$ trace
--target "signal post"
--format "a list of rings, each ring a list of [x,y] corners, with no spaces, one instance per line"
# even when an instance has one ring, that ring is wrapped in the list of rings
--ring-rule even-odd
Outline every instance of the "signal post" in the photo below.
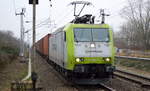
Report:
[[[35,61],[36,54],[35,51],[35,46],[36,32],[36,28],[35,30],[36,22],[36,4],[38,4],[38,0],[29,0],[29,4],[32,4],[33,6],[33,27],[32,25],[33,31],[33,40],[32,41],[33,45],[33,49],[32,62],[32,68],[33,66],[32,70],[33,68],[31,75],[32,82],[33,86],[33,91],[36,91],[36,82],[38,77],[36,72],[35,71],[35,63],[34,65]]]

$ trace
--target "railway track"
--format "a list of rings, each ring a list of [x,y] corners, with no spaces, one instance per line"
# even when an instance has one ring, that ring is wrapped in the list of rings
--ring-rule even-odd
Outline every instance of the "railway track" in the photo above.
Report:
[[[141,58],[137,57],[125,56],[115,56],[115,58],[116,58],[120,59],[118,58],[125,59],[135,60],[139,60],[144,61],[142,60],[146,61],[150,61],[150,58]]]
[[[65,77],[59,73],[59,72],[55,70],[55,72],[53,73],[57,74],[57,77],[63,82],[65,87],[70,87],[68,88],[72,87],[73,89],[73,91],[117,91],[112,88],[108,86],[103,84],[93,85],[79,85],[75,84],[70,81]]]
[[[98,84],[96,85],[88,85],[90,86],[86,85],[75,85],[72,87],[76,88],[77,91],[116,91],[116,90],[104,84]]]
[[[62,84],[59,86],[54,87],[56,88],[52,88],[52,90],[59,89],[69,89],[67,90],[63,90],[66,91],[115,91],[117,90],[114,90],[119,88],[113,86],[112,87],[116,88],[114,89],[110,87],[112,86],[111,85],[109,86],[110,85],[101,84],[90,86],[92,85],[78,85],[71,83],[73,82],[68,81],[61,75],[60,74],[58,71],[50,69],[49,71],[55,74],[56,77],[60,80],[61,80]],[[138,84],[143,88],[147,88],[145,89],[149,88],[150,86],[150,84],[147,82],[150,82],[150,79],[145,77],[141,77],[140,75],[140,77],[136,77],[138,75],[135,74],[133,75],[132,73],[126,72],[122,72],[121,70],[117,70],[114,74],[115,74],[115,77],[122,79],[120,80],[124,79],[128,81],[128,80],[132,82],[133,84],[133,82]],[[45,63],[47,63],[46,60]],[[132,74],[132,75],[128,75],[131,74]],[[59,91],[61,90],[56,90]],[[135,75],[136,75],[135,77],[134,75]],[[144,90],[146,91],[148,90]]]
[[[58,78],[65,84],[62,86],[68,88],[66,87],[71,88],[72,88],[72,91],[117,91],[112,88],[104,84],[90,85],[79,85],[75,84],[70,81],[65,77],[63,77],[65,76],[61,74],[56,70],[52,71],[50,71],[57,75]],[[47,63],[51,66],[51,65],[48,61],[47,59]]]
[[[142,88],[150,88],[150,78],[139,75],[132,73],[124,71],[117,69],[116,68],[116,73],[115,71],[114,76],[128,81],[133,82],[140,85]]]
[[[103,90],[105,91],[116,91],[116,90],[104,84],[98,84],[105,89]]]

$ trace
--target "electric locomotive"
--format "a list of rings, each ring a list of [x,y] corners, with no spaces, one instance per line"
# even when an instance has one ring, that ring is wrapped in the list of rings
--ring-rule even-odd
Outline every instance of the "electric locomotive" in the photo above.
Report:
[[[113,32],[109,25],[104,23],[100,24],[94,24],[94,17],[91,15],[84,15],[73,20],[68,24],[60,28],[54,32],[53,32],[49,38],[49,58],[58,70],[66,76],[75,80],[82,84],[83,83],[97,83],[107,81],[113,76],[114,68],[115,70],[114,63],[114,55],[115,53],[113,41]]]

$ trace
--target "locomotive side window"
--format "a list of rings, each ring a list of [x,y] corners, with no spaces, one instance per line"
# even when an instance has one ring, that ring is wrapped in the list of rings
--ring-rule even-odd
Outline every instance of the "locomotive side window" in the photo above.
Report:
[[[64,40],[66,43],[66,32],[64,30]]]

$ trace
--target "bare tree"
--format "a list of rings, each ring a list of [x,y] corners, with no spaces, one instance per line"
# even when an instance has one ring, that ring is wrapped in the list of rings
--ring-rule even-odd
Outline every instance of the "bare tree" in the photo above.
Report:
[[[0,38],[1,36],[0,41],[0,51],[2,51],[2,49],[8,48],[15,49],[19,48],[19,40],[17,38],[13,37],[13,33],[10,31],[0,31]]]
[[[122,10],[122,14],[121,14],[127,21],[126,23],[121,26],[121,33],[123,33],[125,38],[127,39],[129,45],[132,49],[135,48],[147,50],[150,49],[150,38],[149,40],[150,34],[150,1],[148,0],[128,0],[128,6],[125,6]]]

